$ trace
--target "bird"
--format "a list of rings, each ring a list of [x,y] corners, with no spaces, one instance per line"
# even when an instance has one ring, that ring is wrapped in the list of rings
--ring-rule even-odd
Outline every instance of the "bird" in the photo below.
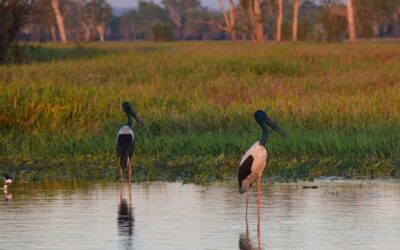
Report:
[[[4,180],[4,187],[3,185],[4,190],[8,189],[8,188],[12,183],[12,179],[9,174],[5,173],[3,176]]]
[[[129,174],[129,182],[131,182],[132,166],[132,158],[135,144],[135,140],[134,133],[132,129],[132,116],[136,121],[138,125],[143,125],[140,119],[129,103],[129,102],[125,101],[122,105],[122,110],[126,113],[127,117],[127,124],[121,127],[118,132],[116,150],[119,164],[121,183],[123,180],[123,170],[128,168]]]
[[[266,166],[268,153],[265,146],[268,140],[269,133],[266,125],[270,126],[273,129],[281,135],[285,137],[288,136],[286,132],[280,128],[278,126],[263,110],[258,110],[254,113],[254,117],[256,121],[260,126],[262,131],[262,135],[261,139],[253,144],[246,152],[241,159],[238,173],[239,191],[241,193],[246,193],[246,221],[247,221],[248,199],[249,201],[248,194],[253,182],[257,180],[258,184],[257,196],[258,212],[258,222],[260,222],[260,194],[261,178],[264,170]]]

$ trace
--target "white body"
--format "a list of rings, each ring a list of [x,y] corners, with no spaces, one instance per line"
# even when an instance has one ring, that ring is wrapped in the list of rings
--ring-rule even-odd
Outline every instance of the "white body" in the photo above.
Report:
[[[254,159],[251,168],[251,174],[245,178],[242,182],[243,186],[248,187],[253,182],[262,176],[264,170],[266,166],[267,155],[268,155],[267,151],[264,146],[260,145],[259,141],[258,141],[252,145],[246,152],[244,156],[243,156],[241,160],[240,165],[251,155],[252,155]]]
[[[5,182],[3,188],[5,189],[9,188],[7,187],[9,186],[12,184],[12,180],[10,179],[9,179],[5,180]]]
[[[118,132],[118,135],[123,134],[131,134],[133,139],[134,139],[134,134],[133,130],[128,126],[126,125],[122,127],[121,128]]]

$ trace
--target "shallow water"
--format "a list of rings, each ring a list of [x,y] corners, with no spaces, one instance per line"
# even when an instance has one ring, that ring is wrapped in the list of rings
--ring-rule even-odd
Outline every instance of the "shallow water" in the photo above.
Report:
[[[238,194],[236,183],[216,183],[208,187],[177,183],[163,183],[159,182],[134,184],[129,188],[126,183],[121,192],[120,183],[95,183],[41,184],[36,185],[22,184],[12,187],[0,202],[0,249],[258,249],[259,245],[263,249],[400,249],[400,181],[322,181],[311,183],[320,187],[316,189],[302,189],[303,183],[262,185],[261,223],[259,237],[257,227],[257,209],[255,201],[255,192],[251,192],[248,221],[248,229],[246,233],[245,210],[245,196]]]

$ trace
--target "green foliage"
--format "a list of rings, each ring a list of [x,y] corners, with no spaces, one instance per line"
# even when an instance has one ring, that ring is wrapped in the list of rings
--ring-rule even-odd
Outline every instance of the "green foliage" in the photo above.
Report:
[[[148,36],[149,31],[154,23],[162,23],[169,24],[169,20],[167,11],[163,8],[155,3],[149,2],[139,1],[139,5],[137,10],[131,10],[123,14],[120,18],[120,22],[121,32],[124,38],[129,40],[136,39],[151,39]]]
[[[77,178],[113,178],[117,176],[115,154],[115,133],[127,120],[120,107],[123,100],[130,100],[145,124],[145,128],[134,128],[138,140],[135,155],[135,167],[141,179],[172,179],[178,177],[196,180],[223,178],[234,175],[241,156],[247,148],[259,138],[261,132],[251,116],[256,109],[262,108],[290,135],[285,139],[272,132],[268,146],[270,160],[267,175],[279,178],[296,178],[309,175],[398,175],[400,167],[400,49],[396,43],[362,43],[356,46],[344,44],[313,44],[309,43],[256,45],[251,43],[208,42],[204,43],[119,43],[91,44],[79,49],[71,45],[62,46],[51,44],[36,48],[31,52],[39,62],[22,65],[5,65],[0,67],[0,169],[32,178],[73,176]]]
[[[324,16],[322,21],[323,27],[323,39],[327,41],[333,42],[337,42],[340,41],[345,38],[346,34],[347,23],[346,16],[337,15],[331,14],[327,9]]]
[[[174,40],[174,37],[173,32],[170,26],[164,23],[158,22],[157,22],[153,24],[151,30],[151,40],[154,41],[160,42],[161,41],[170,41]]]
[[[105,0],[89,0],[84,7],[85,13],[86,18],[92,23],[95,25],[100,25],[100,24],[108,22],[111,18],[112,14],[112,8],[110,4]]]
[[[39,9],[36,2],[32,0],[21,0],[5,1],[1,0],[0,3],[0,64],[4,62],[7,58],[7,54],[11,52],[8,51],[11,45],[16,42],[18,33],[20,32],[24,25],[31,22],[34,17],[34,13],[38,13]]]

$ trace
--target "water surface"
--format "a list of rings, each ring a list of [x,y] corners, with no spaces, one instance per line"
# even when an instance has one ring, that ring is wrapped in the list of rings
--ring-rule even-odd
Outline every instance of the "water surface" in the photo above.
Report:
[[[259,234],[257,228],[257,212],[255,187],[251,194],[248,221],[247,226],[244,215],[245,209],[245,196],[238,193],[236,182],[216,183],[208,187],[189,184],[153,182],[122,186],[118,183],[21,184],[13,186],[0,202],[0,249],[256,249],[260,248],[265,249],[400,249],[400,181],[320,181],[311,183],[320,187],[316,189],[303,189],[304,183],[280,184],[264,184],[262,189],[261,222]]]

